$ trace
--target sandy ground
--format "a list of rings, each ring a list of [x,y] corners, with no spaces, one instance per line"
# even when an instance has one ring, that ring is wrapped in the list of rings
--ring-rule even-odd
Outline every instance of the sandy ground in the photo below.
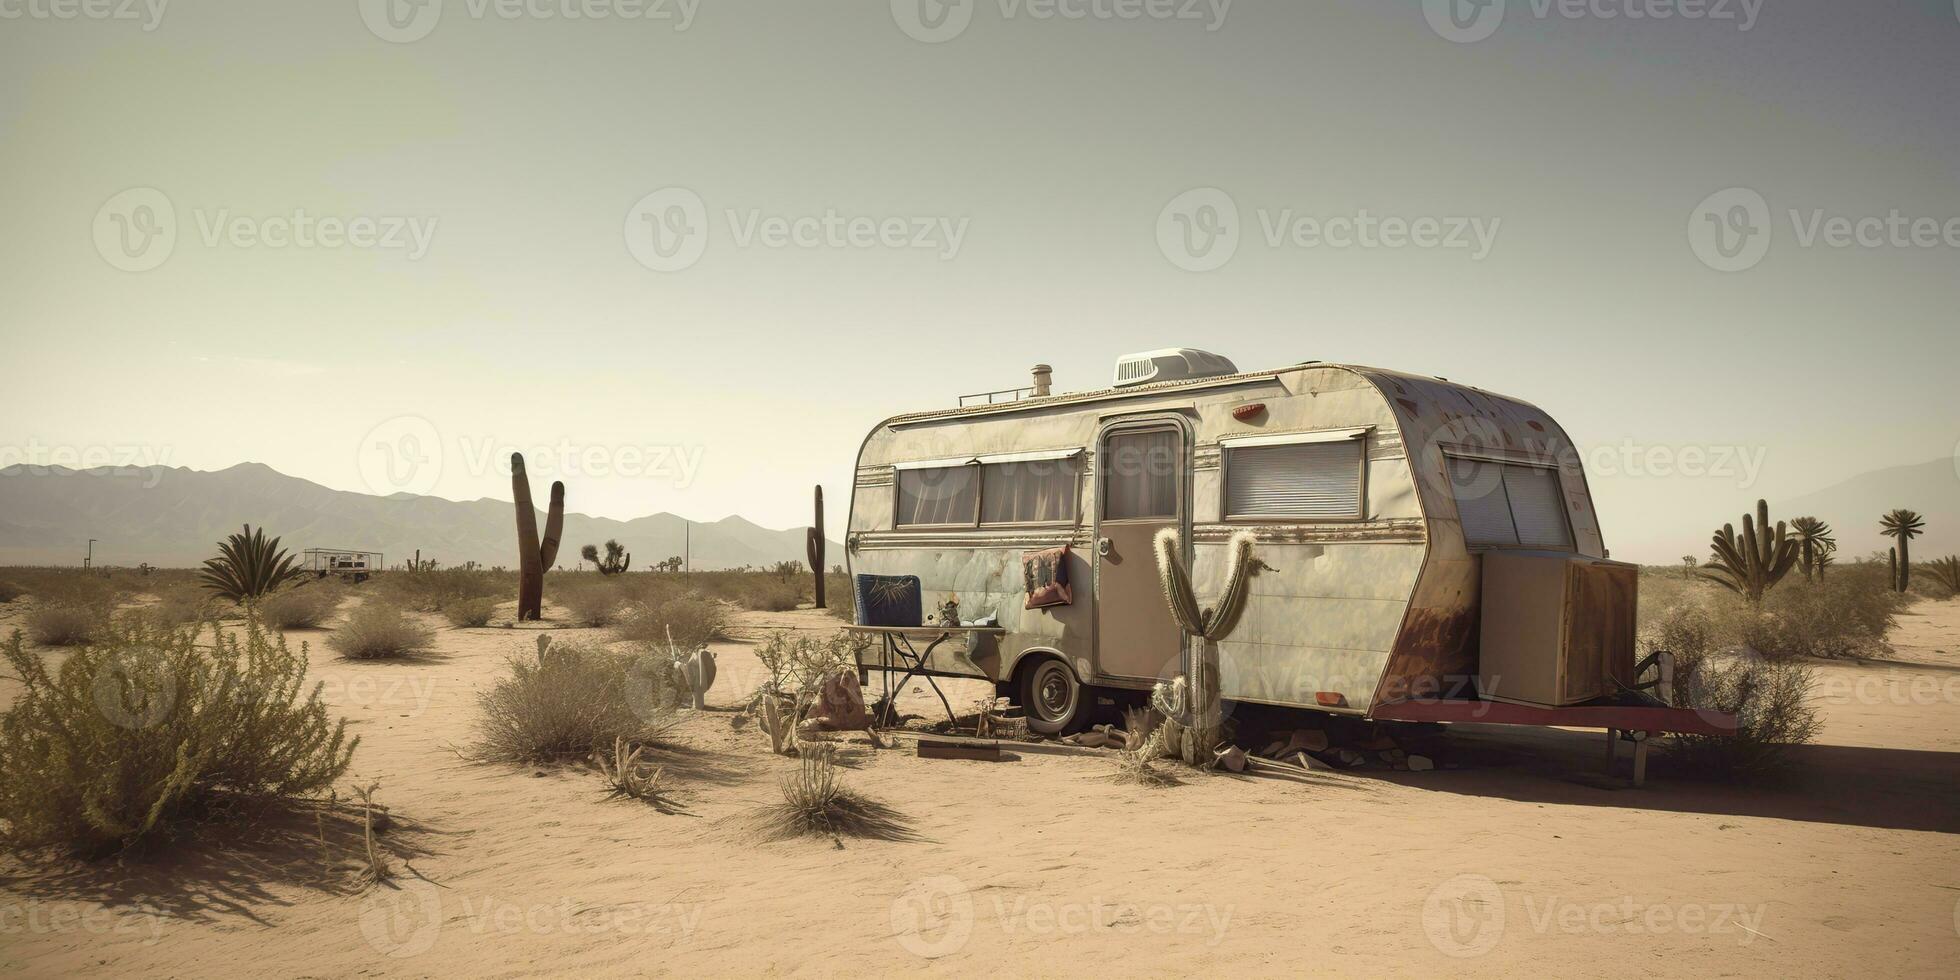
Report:
[[[1571,732],[1457,731],[1449,739],[1477,763],[1444,771],[1337,773],[1300,782],[1209,776],[1160,790],[1114,784],[1105,758],[1026,754],[1002,763],[921,760],[901,749],[866,754],[846,780],[906,815],[914,839],[755,843],[743,829],[746,814],[777,797],[776,778],[796,763],[769,755],[764,737],[723,710],[689,715],[680,731],[702,754],[680,785],[681,815],[605,798],[590,773],[470,764],[451,749],[469,742],[476,697],[532,639],[505,629],[442,630],[437,655],[414,663],[352,663],[324,653],[313,631],[314,673],[363,737],[353,776],[374,781],[404,823],[388,836],[409,859],[394,886],[364,893],[327,878],[307,832],[266,842],[208,841],[151,862],[76,870],[0,869],[0,973],[32,976],[839,975],[1217,975],[1950,976],[1960,944],[1960,603],[1922,603],[1903,619],[1888,662],[1821,667],[1826,730],[1784,786],[1742,787],[1674,779],[1660,763],[1645,790],[1600,780],[1601,736]],[[723,644],[711,707],[731,705],[761,677],[748,640]],[[747,637],[766,627],[833,629],[834,620],[805,611],[741,617]],[[915,692],[908,703],[923,714],[938,704]]]

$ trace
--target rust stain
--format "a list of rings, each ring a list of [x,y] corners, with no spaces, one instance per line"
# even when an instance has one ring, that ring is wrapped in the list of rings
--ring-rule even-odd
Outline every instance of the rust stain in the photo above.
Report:
[[[1420,409],[1417,403],[1406,398],[1399,398],[1395,400],[1411,413],[1418,415],[1420,414]]]
[[[1526,424],[1531,428],[1539,432],[1544,432],[1546,431],[1544,426],[1535,420],[1528,420]]]
[[[1417,696],[1466,696],[1476,673],[1477,662],[1475,646],[1479,623],[1479,609],[1468,602],[1456,608],[1411,608],[1397,640],[1376,697],[1376,704]]]

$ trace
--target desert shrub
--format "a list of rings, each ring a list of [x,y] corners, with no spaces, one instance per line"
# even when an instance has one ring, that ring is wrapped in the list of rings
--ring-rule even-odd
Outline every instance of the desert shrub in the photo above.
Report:
[[[1905,599],[1885,588],[1881,579],[1847,569],[1813,582],[1787,579],[1767,594],[1760,606],[1752,606],[1738,595],[1703,583],[1689,583],[1677,589],[1658,588],[1651,577],[1642,578],[1641,639],[1646,648],[1668,650],[1683,658],[1702,656],[1744,647],[1766,658],[1871,656],[1886,650],[1884,639]]]
[[[454,626],[459,628],[482,627],[487,625],[494,614],[497,604],[496,600],[486,597],[453,600],[445,605],[442,612],[446,619]]]
[[[835,745],[808,742],[796,768],[781,779],[782,802],[765,806],[755,818],[756,834],[766,840],[782,840],[805,836],[814,836],[907,839],[912,836],[899,813],[841,784],[834,756]]]
[[[16,848],[62,847],[81,855],[102,855],[162,837],[160,833],[186,820],[223,815],[236,803],[281,802],[319,793],[345,772],[358,741],[345,738],[345,721],[331,721],[316,686],[302,696],[307,657],[249,622],[241,633],[212,627],[213,644],[199,647],[200,625],[182,629],[138,623],[109,630],[100,642],[70,655],[52,676],[39,656],[25,651],[18,631],[0,650],[23,690],[0,720],[0,841]]]
[[[494,761],[525,763],[584,759],[595,751],[609,751],[622,741],[637,745],[660,740],[680,699],[672,684],[672,665],[591,645],[553,644],[549,636],[540,636],[536,655],[510,657],[511,675],[479,695],[482,716],[478,728],[479,754]]]
[[[797,585],[784,581],[758,578],[740,592],[736,601],[746,609],[775,612],[796,609],[803,599],[803,591]]]
[[[720,602],[696,595],[678,595],[663,601],[636,603],[615,629],[616,638],[650,647],[663,647],[671,641],[673,645],[692,650],[724,637],[728,621],[727,609]]]
[[[467,568],[451,568],[410,571],[390,571],[377,576],[373,581],[376,590],[394,604],[406,609],[427,612],[441,612],[451,603],[471,599],[516,596],[516,581],[514,575]]]
[[[1802,662],[1765,660],[1743,651],[1677,659],[1675,697],[1677,706],[1731,713],[1737,718],[1738,734],[1733,737],[1682,735],[1669,737],[1668,756],[1696,774],[1743,777],[1773,772],[1788,763],[1787,748],[1808,742],[1821,728],[1816,709],[1811,703],[1812,669]]]
[[[592,627],[610,626],[618,620],[626,598],[621,591],[604,582],[595,582],[563,587],[557,590],[556,601],[568,610],[574,623],[581,626]]]
[[[767,690],[794,694],[815,689],[825,675],[840,667],[854,666],[863,643],[858,639],[842,632],[819,638],[806,632],[779,630],[772,632],[756,650],[757,657],[771,676]]]
[[[403,609],[383,602],[368,601],[353,610],[342,625],[333,632],[327,641],[328,646],[346,657],[356,659],[379,659],[409,656],[426,651],[434,641],[433,631],[411,618]]]
[[[228,602],[197,586],[181,584],[156,590],[156,601],[129,610],[123,614],[124,619],[137,620],[165,626],[184,626],[220,617],[234,609]]]
[[[272,628],[282,630],[317,628],[333,617],[343,597],[343,593],[335,584],[325,581],[316,581],[280,591],[262,600],[257,604],[257,613],[264,624]]]
[[[74,646],[86,643],[105,629],[111,620],[108,605],[93,602],[57,601],[39,605],[27,614],[26,621],[28,634],[35,643],[45,646]]]
[[[0,580],[0,603],[11,603],[26,593],[25,587],[8,580]]]

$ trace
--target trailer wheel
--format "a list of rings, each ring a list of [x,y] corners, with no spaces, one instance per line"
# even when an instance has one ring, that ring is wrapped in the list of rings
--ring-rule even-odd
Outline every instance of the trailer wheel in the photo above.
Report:
[[[1052,657],[1043,657],[1023,673],[1020,702],[1031,730],[1039,734],[1056,735],[1079,730],[1089,713],[1085,689],[1065,662]]]

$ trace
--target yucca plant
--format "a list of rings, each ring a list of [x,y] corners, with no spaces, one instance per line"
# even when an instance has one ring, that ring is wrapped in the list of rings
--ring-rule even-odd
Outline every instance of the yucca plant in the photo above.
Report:
[[[1798,565],[1807,581],[1812,579],[1815,572],[1820,572],[1819,561],[1827,547],[1836,547],[1832,528],[1821,519],[1811,516],[1794,518],[1789,525],[1799,546],[1799,558]]]
[[[266,539],[262,527],[256,531],[246,524],[242,533],[233,534],[219,544],[220,555],[206,560],[199,576],[203,586],[220,596],[235,602],[254,601],[304,574],[296,565],[297,559],[279,547],[280,538]]]
[[[1881,517],[1882,533],[1897,540],[1896,573],[1894,589],[1900,592],[1907,591],[1910,582],[1911,570],[1908,541],[1922,533],[1925,525],[1921,515],[1909,509],[1896,509]]]
[[[1759,500],[1754,521],[1748,513],[1743,516],[1743,533],[1738,537],[1732,525],[1726,524],[1713,535],[1711,560],[1701,573],[1704,577],[1742,595],[1751,603],[1760,603],[1764,594],[1786,576],[1800,556],[1797,542],[1789,538],[1786,523],[1778,522],[1771,534],[1766,500]]]
[[[1951,598],[1960,598],[1960,557],[1951,555],[1927,563],[1927,570],[1934,580],[1954,594]]]

